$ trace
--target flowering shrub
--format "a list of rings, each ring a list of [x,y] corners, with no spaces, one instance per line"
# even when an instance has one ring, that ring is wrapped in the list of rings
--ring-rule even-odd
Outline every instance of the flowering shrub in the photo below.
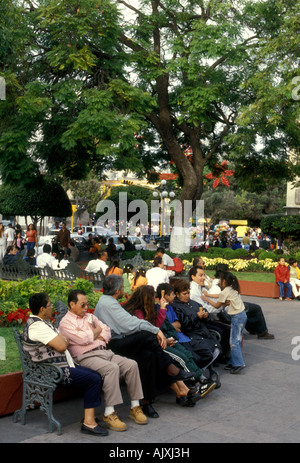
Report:
[[[219,263],[226,264],[228,265],[229,270],[237,272],[242,272],[246,271],[251,272],[260,272],[258,271],[267,272],[273,272],[278,263],[271,259],[260,260],[255,258],[249,260],[243,259],[234,259],[228,260],[221,257],[211,258],[206,257],[202,254],[202,258],[205,263],[205,268],[208,270],[214,270]],[[184,265],[190,265],[190,262],[186,260],[183,260]]]

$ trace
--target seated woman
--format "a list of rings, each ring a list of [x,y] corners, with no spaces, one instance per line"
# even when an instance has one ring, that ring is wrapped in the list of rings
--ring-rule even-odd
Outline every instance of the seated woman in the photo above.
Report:
[[[148,285],[144,285],[138,287],[127,302],[123,306],[130,314],[135,316],[140,319],[148,321],[153,325],[161,329],[164,334],[169,336],[172,333],[172,337],[167,338],[167,346],[165,350],[181,358],[187,363],[190,370],[195,372],[195,379],[199,380],[202,373],[193,360],[192,356],[189,356],[187,351],[178,343],[178,339],[176,331],[168,321],[165,308],[168,302],[162,297],[159,304],[155,305],[155,292],[153,287]],[[216,383],[207,383],[200,385],[200,389],[190,389],[185,385],[183,381],[178,381],[169,387],[176,393],[176,403],[185,406],[193,406],[197,400],[206,395],[214,389]]]
[[[146,270],[142,268],[140,268],[136,273],[134,278],[133,279],[130,287],[131,291],[135,291],[139,286],[147,285],[147,279],[145,275],[146,274]]]
[[[133,280],[135,276],[134,268],[133,265],[129,264],[127,264],[124,269],[123,272],[123,276],[124,290],[125,294],[131,294],[131,285]]]
[[[112,259],[108,268],[107,269],[105,274],[106,276],[112,274],[121,275],[123,274],[123,270],[120,267],[120,262],[119,258],[116,258],[116,257]]]
[[[179,280],[174,283],[174,291],[176,296],[173,302],[172,306],[177,316],[180,326],[181,331],[191,339],[191,342],[187,346],[193,354],[196,364],[202,368],[203,372],[217,359],[222,352],[221,346],[214,335],[209,330],[206,324],[209,314],[196,302],[190,299],[190,283],[185,280]]]

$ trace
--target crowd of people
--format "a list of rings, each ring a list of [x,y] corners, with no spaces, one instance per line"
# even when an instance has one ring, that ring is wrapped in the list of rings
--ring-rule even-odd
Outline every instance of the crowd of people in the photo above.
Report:
[[[121,432],[127,429],[127,423],[119,417],[117,406],[124,401],[120,387],[120,377],[124,378],[130,401],[128,417],[139,425],[146,425],[149,419],[159,419],[159,413],[153,405],[158,392],[167,388],[174,394],[176,406],[193,407],[203,398],[221,386],[220,380],[212,377],[212,367],[223,364],[225,369],[236,376],[246,367],[242,349],[242,336],[244,328],[261,339],[274,339],[274,335],[269,334],[261,306],[244,302],[239,293],[238,282],[223,263],[218,265],[214,280],[205,274],[204,261],[199,257],[195,258],[187,280],[178,278],[173,280],[169,272],[173,262],[163,249],[159,249],[154,259],[153,268],[147,271],[126,266],[122,271],[118,257],[111,258],[108,266],[108,250],[100,250],[98,257],[90,261],[90,271],[102,271],[105,275],[103,290],[93,313],[88,312],[89,303],[85,292],[80,290],[71,291],[68,297],[68,313],[62,318],[57,331],[49,322],[52,311],[52,305],[47,294],[39,293],[31,297],[29,304],[32,313],[25,327],[24,347],[35,361],[58,362],[63,369],[66,385],[73,388],[80,384],[84,391],[84,419],[81,425],[81,432],[104,437],[109,430]],[[103,394],[104,409],[101,422],[95,415],[95,408],[100,406],[102,390]],[[127,290],[131,294],[122,306],[119,301]]]
[[[38,242],[38,237],[36,229],[34,225],[30,224],[25,232],[18,223],[14,228],[11,223],[5,228],[0,222],[0,262],[6,265],[15,264],[21,259],[25,261],[30,265],[35,267],[42,268],[48,265],[55,270],[66,267],[71,262],[78,262],[79,251],[71,237],[70,231],[67,229],[65,221],[63,222],[61,228],[55,238],[51,245],[47,243],[43,246],[42,251],[37,256]]]

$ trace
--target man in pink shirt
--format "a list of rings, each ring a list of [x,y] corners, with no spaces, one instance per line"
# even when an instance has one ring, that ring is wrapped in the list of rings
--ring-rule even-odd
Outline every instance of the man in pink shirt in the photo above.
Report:
[[[105,409],[103,417],[103,421],[108,425],[111,430],[118,431],[125,431],[127,428],[126,424],[119,419],[115,411],[114,406],[123,402],[120,386],[120,377],[124,377],[129,395],[131,400],[131,408],[129,416],[132,419],[138,424],[147,424],[147,418],[143,413],[139,402],[143,397],[143,392],[137,363],[134,360],[114,354],[111,350],[107,350],[106,347],[111,338],[111,332],[109,327],[91,314],[87,313],[88,305],[87,297],[84,291],[78,290],[72,290],[69,295],[68,299],[69,311],[62,319],[59,326],[59,331],[70,340],[68,349],[75,361],[80,365],[98,372],[101,376],[103,380],[103,384],[102,388],[104,395]]]

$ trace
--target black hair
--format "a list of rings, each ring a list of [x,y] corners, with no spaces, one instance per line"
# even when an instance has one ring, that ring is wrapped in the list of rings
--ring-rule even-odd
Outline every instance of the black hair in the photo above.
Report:
[[[222,273],[221,280],[226,282],[226,287],[228,286],[232,286],[233,289],[240,293],[240,288],[239,283],[237,277],[230,272],[227,272],[223,274]]]
[[[189,281],[192,281],[192,276],[196,276],[197,274],[197,270],[199,269],[203,270],[203,267],[199,265],[191,267],[190,271],[189,272]]]
[[[43,292],[41,293],[36,293],[31,296],[29,300],[29,306],[30,310],[33,315],[38,315],[39,311],[40,311],[41,307],[46,307],[50,299],[49,298],[48,294]]]
[[[78,295],[81,295],[86,296],[86,294],[84,290],[79,290],[79,289],[77,290],[71,290],[68,296],[68,303],[69,307],[71,302],[72,302],[76,303],[78,300]]]
[[[228,264],[224,264],[221,263],[217,264],[215,271],[215,278],[220,278],[224,273],[228,272],[229,269]]]
[[[170,295],[173,291],[174,293],[174,286],[169,283],[162,283],[158,285],[156,291],[156,297],[157,295],[158,299],[161,299],[161,294],[164,290],[166,295]]]
[[[146,270],[144,268],[140,268],[136,273],[133,284],[135,285],[137,280],[140,276],[145,277],[146,274]]]

